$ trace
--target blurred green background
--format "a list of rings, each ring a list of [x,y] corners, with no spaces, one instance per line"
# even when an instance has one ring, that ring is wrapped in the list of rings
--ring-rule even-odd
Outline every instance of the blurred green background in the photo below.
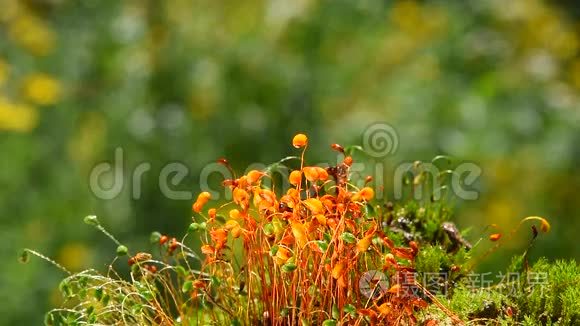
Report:
[[[148,250],[148,234],[154,230],[177,235],[183,234],[190,218],[191,201],[165,199],[158,186],[158,174],[164,163],[178,161],[188,166],[191,174],[175,188],[198,192],[201,168],[225,156],[239,172],[253,162],[269,163],[295,153],[289,142],[297,130],[307,133],[312,141],[308,156],[314,162],[333,159],[329,143],[360,144],[363,131],[371,122],[386,121],[399,131],[399,151],[385,159],[387,179],[398,162],[430,159],[441,153],[478,164],[483,170],[480,200],[456,203],[456,221],[461,227],[474,226],[469,239],[477,240],[484,226],[495,222],[507,231],[527,215],[543,215],[551,221],[552,232],[538,241],[532,255],[579,259],[580,165],[580,5],[572,1],[513,0],[459,1],[298,0],[224,1],[0,0],[0,262],[0,325],[34,325],[42,323],[43,313],[60,302],[57,286],[63,274],[35,258],[26,266],[16,261],[20,247],[36,248],[75,272],[91,266],[103,270],[114,254],[115,245],[81,221],[86,214],[98,214],[102,223],[135,251]],[[89,189],[89,173],[96,163],[113,160],[116,147],[124,148],[126,183],[122,193],[113,200],[98,200]],[[509,256],[523,251],[529,234],[525,231],[482,264],[480,270],[504,269]],[[141,199],[131,198],[130,172],[139,162],[151,162],[152,170],[144,176]],[[386,192],[392,195],[392,183],[385,184]]]

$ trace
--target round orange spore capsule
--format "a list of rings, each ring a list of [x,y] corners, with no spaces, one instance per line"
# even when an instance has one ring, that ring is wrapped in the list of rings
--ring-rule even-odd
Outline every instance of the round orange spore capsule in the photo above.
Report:
[[[301,179],[301,172],[296,170],[294,171],[292,171],[289,177],[289,182],[293,185],[295,186],[299,184]]]
[[[346,156],[343,161],[343,163],[347,165],[347,166],[351,166],[353,162],[353,158],[350,156]]]
[[[490,240],[495,242],[496,241],[500,239],[501,238],[501,234],[499,233],[494,233],[496,234],[491,234],[489,237]]]
[[[251,170],[247,175],[247,181],[251,184],[253,184],[257,182],[264,174],[263,172],[256,170]]]
[[[210,208],[208,211],[208,215],[211,220],[215,219],[217,212],[218,211],[214,208]]]
[[[311,182],[316,182],[319,177],[319,173],[316,167],[304,167],[303,169],[306,179]]]
[[[364,187],[364,188],[360,190],[360,197],[366,201],[370,201],[374,196],[374,191],[372,188],[368,187]]]
[[[332,144],[331,147],[334,150],[341,153],[344,153],[344,149],[341,145],[334,143],[336,144]]]
[[[295,135],[292,141],[293,146],[296,148],[300,148],[306,146],[308,142],[308,140],[307,136],[301,133]]]

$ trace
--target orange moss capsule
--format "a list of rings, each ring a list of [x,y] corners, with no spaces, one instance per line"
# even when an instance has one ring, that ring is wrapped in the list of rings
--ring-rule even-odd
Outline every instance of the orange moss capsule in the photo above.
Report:
[[[342,274],[345,266],[346,265],[342,262],[338,263],[333,267],[331,274],[334,279],[338,279]]]
[[[415,255],[417,254],[419,250],[419,246],[417,242],[413,241],[411,241],[410,240],[409,245],[412,251],[413,255]]]
[[[215,249],[218,250],[222,249],[226,244],[227,240],[227,230],[223,229],[215,229],[210,231],[210,236],[215,245]]]
[[[223,181],[222,184],[225,187],[237,187],[238,185],[238,181],[233,179],[227,179]]]
[[[299,191],[297,189],[293,188],[289,188],[286,194],[292,198],[294,198],[298,200],[300,198]]]
[[[551,228],[550,224],[549,223],[546,219],[542,218],[541,223],[541,230],[545,233],[549,232]]]
[[[230,218],[234,219],[238,219],[241,218],[241,214],[239,210],[237,209],[233,209],[229,211],[229,214]]]
[[[203,245],[201,248],[201,252],[206,255],[210,255],[214,253],[214,248],[210,245]]]
[[[331,272],[332,269],[330,263],[329,265],[328,263],[324,265],[324,270],[327,272]]]
[[[250,184],[249,180],[248,180],[247,176],[241,176],[241,177],[237,179],[237,187],[240,188],[244,189],[248,187]]]
[[[389,293],[398,294],[401,290],[401,284],[396,284],[392,286],[387,292]]]
[[[169,239],[168,236],[164,235],[162,235],[159,240],[159,244],[162,245],[166,243]]]
[[[539,220],[541,224],[540,223],[540,228],[542,231],[542,232],[546,233],[550,231],[551,227],[549,223],[545,218],[538,216],[531,216],[524,218],[520,223],[531,220]]]
[[[239,205],[243,208],[248,206],[249,202],[249,194],[244,190],[240,188],[236,188],[233,192],[233,198],[235,203]]]
[[[347,288],[348,285],[346,279],[345,275],[344,274],[340,276],[337,281],[337,285],[342,288]]]
[[[209,201],[210,198],[211,200],[211,194],[209,192],[205,191],[203,192],[201,192],[198,196],[197,201],[201,201],[205,202]]]
[[[347,165],[347,166],[351,166],[353,162],[353,160],[351,156],[346,156],[343,161],[343,163]]]
[[[331,148],[336,151],[342,153],[344,153],[344,148],[340,145],[335,143],[331,145]]]
[[[201,209],[202,211],[204,205],[208,202],[211,197],[211,194],[208,192],[203,192],[199,194],[196,201],[192,206],[192,210],[197,213],[201,212]]]
[[[319,175],[318,170],[314,167],[304,167],[303,170],[305,176],[308,181],[313,182],[317,181],[319,177]]]
[[[235,227],[231,230],[232,237],[235,238],[239,238],[239,237],[242,233],[242,229],[239,225]]]
[[[327,220],[325,216],[326,215],[321,214],[317,214],[316,216],[315,214],[315,219],[316,219],[318,223],[324,226],[328,225],[327,224]]]
[[[369,201],[373,199],[375,194],[373,189],[369,187],[364,187],[361,191],[361,196],[364,200]]]
[[[201,211],[203,208],[203,204],[199,203],[200,202],[197,202],[193,203],[192,207],[192,211],[196,212],[197,213],[201,212]]]
[[[378,306],[377,305],[377,310],[378,310],[380,314],[384,315],[388,315],[391,311],[391,304],[392,303],[386,302],[382,304]]]
[[[296,186],[300,183],[301,179],[301,172],[296,170],[290,173],[289,180],[290,184]]]
[[[216,218],[217,210],[214,208],[212,208],[208,210],[208,215],[211,220],[214,220]]]
[[[260,179],[264,174],[263,172],[256,170],[251,170],[247,175],[247,181],[251,184],[253,184],[260,180]]]
[[[254,195],[256,199],[256,194],[260,200],[256,200],[258,201],[258,206],[260,210],[267,209],[274,207],[277,205],[277,200],[276,195],[273,191],[265,189],[261,189],[256,193]]]
[[[499,233],[494,233],[496,234],[492,234],[489,236],[489,240],[494,241],[494,242],[499,240],[500,239],[502,235]]]
[[[335,206],[335,204],[330,200],[324,200],[322,203],[326,210],[330,212],[334,210]]]
[[[514,314],[513,312],[513,308],[510,306],[509,306],[504,310],[506,311],[506,315],[511,318],[511,316],[512,318]]]
[[[260,189],[257,187],[255,187],[252,192],[253,200],[252,199],[254,206],[259,207],[263,199],[262,198],[260,195],[261,189]]]
[[[286,206],[282,207],[281,206],[281,210],[286,211],[286,207],[287,208],[291,209],[295,207],[295,202],[293,198],[289,195],[285,195],[280,198],[280,204]]]
[[[303,201],[304,205],[314,214],[320,214],[324,212],[324,208],[321,202],[316,198],[310,198]]]
[[[298,222],[292,222],[291,226],[292,232],[296,242],[300,248],[304,247],[308,241],[307,232],[306,227],[302,224]]]
[[[372,235],[368,235],[370,236],[366,236],[362,239],[357,242],[356,247],[358,252],[361,253],[367,251],[370,246],[372,238]]]
[[[135,256],[131,257],[128,261],[129,266],[131,266],[136,263],[141,262],[147,261],[151,259],[152,257],[152,255],[148,253],[140,252],[141,253],[137,253]]]
[[[335,218],[328,218],[327,221],[327,225],[332,229],[336,229],[338,225],[338,220]]]
[[[177,238],[173,238],[169,241],[168,252],[170,254],[171,254],[178,248],[179,244],[176,239]]]
[[[151,273],[156,273],[157,271],[157,267],[154,265],[150,265],[148,264],[143,267]]]
[[[326,169],[320,167],[316,167],[318,174],[318,178],[320,181],[324,181],[328,180],[329,175]]]
[[[287,249],[283,247],[280,247],[274,257],[276,264],[281,265],[285,263],[292,255],[290,251]]]
[[[389,253],[385,255],[385,267],[396,266],[397,264],[396,260],[393,254]]]
[[[292,234],[288,234],[281,239],[279,243],[281,245],[288,246],[292,246],[295,242],[294,236]]]
[[[221,242],[221,241],[225,242],[227,239],[227,231],[224,229],[216,229],[210,231],[210,235],[213,241],[217,242]]]
[[[194,280],[196,281],[192,281],[194,282],[192,283],[194,287],[198,289],[202,289],[205,288],[205,283],[201,280]]]
[[[292,141],[293,146],[296,148],[300,148],[306,146],[308,142],[308,140],[307,136],[301,133],[295,135]]]
[[[392,240],[386,236],[382,238],[383,242],[388,248],[392,250],[394,248],[394,244],[393,240]]]
[[[239,227],[239,223],[236,221],[232,219],[227,221],[224,226],[225,229],[228,230],[235,229],[233,228]]]

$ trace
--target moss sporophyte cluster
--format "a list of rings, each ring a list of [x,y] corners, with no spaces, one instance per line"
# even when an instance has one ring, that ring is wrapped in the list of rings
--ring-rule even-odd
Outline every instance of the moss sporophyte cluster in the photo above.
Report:
[[[46,316],[46,324],[222,325],[357,325],[536,324],[567,324],[579,322],[580,302],[579,267],[574,261],[549,264],[543,260],[531,265],[528,260],[528,253],[540,233],[549,231],[550,225],[543,217],[524,218],[518,227],[502,237],[502,233],[494,233],[472,245],[450,220],[452,214],[445,203],[431,200],[426,202],[374,203],[373,178],[367,177],[360,188],[352,183],[350,170],[353,160],[350,151],[337,144],[330,146],[343,157],[338,165],[325,168],[307,165],[305,158],[309,138],[299,133],[292,140],[293,146],[302,152],[295,158],[298,166],[289,175],[290,189],[276,189],[269,169],[262,171],[254,170],[241,177],[223,181],[223,185],[232,191],[233,201],[214,205],[210,193],[201,192],[192,206],[194,217],[186,235],[180,239],[154,232],[151,237],[155,252],[132,253],[104,228],[95,216],[84,218],[118,244],[117,256],[105,274],[92,270],[72,274],[53,262],[70,275],[59,285],[66,300],[64,307],[52,310]],[[540,226],[531,225],[531,240],[528,249],[521,255],[516,256],[506,272],[518,276],[487,284],[473,284],[475,264],[497,249],[524,225],[535,220]],[[472,257],[472,248],[487,244],[491,249]],[[192,237],[199,237],[202,243],[199,251],[191,249]],[[131,267],[126,276],[118,274],[125,261]],[[31,253],[51,261],[34,251],[26,249],[25,254]],[[223,158],[220,163],[231,169],[227,161]]]

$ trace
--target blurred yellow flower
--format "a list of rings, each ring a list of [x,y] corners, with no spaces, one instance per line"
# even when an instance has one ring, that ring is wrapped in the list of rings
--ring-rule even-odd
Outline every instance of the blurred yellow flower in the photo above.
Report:
[[[580,89],[580,58],[573,61],[569,70],[569,77],[572,84],[574,86],[578,89]]]
[[[39,73],[27,77],[24,82],[24,89],[23,87],[24,94],[29,100],[38,105],[52,105],[59,101],[61,94],[61,86],[60,82],[48,75]]]
[[[413,1],[402,1],[400,2],[396,2],[394,3],[390,13],[390,18],[395,25],[401,29],[409,32],[416,31],[420,26],[418,22],[422,21],[421,6],[417,2]]]
[[[510,230],[517,226],[522,214],[522,210],[521,203],[516,200],[504,198],[505,193],[498,193],[489,197],[489,202],[486,204],[483,212],[485,217],[485,224],[487,225],[496,224],[500,226],[502,230]],[[522,239],[519,236],[515,239]],[[517,242],[512,245],[516,246]]]
[[[107,132],[107,123],[103,114],[96,111],[89,111],[91,112],[84,113],[79,120],[78,127],[73,137],[69,140],[68,149],[69,156],[76,162],[78,163],[81,169],[90,169],[93,165],[96,158],[106,142]]]
[[[7,130],[19,132],[28,132],[35,128],[38,123],[38,111],[28,105],[14,103],[4,98],[0,97],[0,130]]]
[[[4,60],[0,58],[0,86],[2,86],[4,84],[8,77],[9,71],[9,66]]]
[[[47,55],[54,49],[56,40],[56,35],[52,29],[44,22],[35,16],[28,14],[21,14],[12,21],[9,27],[9,36],[13,41],[29,51],[34,55],[41,56]]]
[[[415,1],[401,1],[394,3],[389,15],[390,21],[401,31],[408,37],[410,36],[416,41],[432,39],[447,28],[448,15],[446,11],[436,6],[429,6],[420,4]]]
[[[72,271],[77,271],[82,269],[91,263],[92,259],[92,251],[85,245],[81,243],[68,243],[63,246],[60,250],[58,254],[57,260],[66,268]]]
[[[5,0],[1,2],[2,10],[0,10],[0,22],[6,22],[14,18],[21,9],[21,8],[23,4],[21,2],[20,4],[18,0]]]

